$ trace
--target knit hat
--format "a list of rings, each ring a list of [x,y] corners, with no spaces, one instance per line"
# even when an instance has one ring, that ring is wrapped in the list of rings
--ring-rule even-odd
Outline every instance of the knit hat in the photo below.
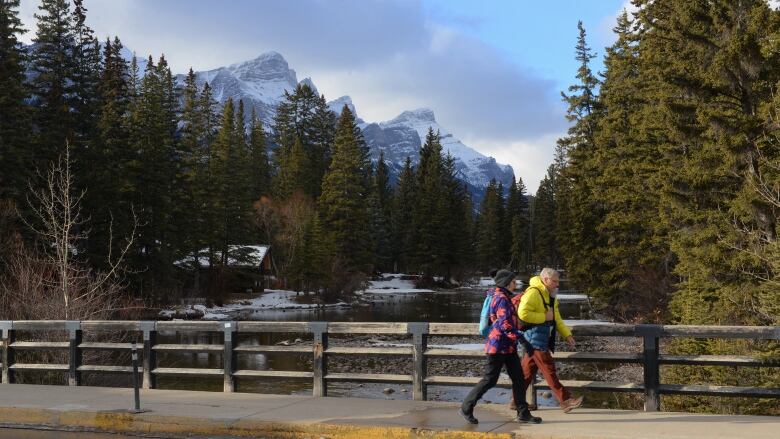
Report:
[[[494,277],[495,284],[499,287],[506,288],[516,276],[514,272],[504,269],[500,269]]]

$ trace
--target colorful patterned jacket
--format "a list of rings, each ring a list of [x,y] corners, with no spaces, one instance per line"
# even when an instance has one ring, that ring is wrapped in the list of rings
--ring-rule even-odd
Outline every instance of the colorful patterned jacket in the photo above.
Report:
[[[490,319],[492,323],[492,328],[488,336],[485,346],[485,351],[487,355],[502,354],[510,354],[516,352],[518,339],[522,336],[519,330],[520,327],[516,311],[511,301],[511,294],[504,288],[496,287],[489,309]]]

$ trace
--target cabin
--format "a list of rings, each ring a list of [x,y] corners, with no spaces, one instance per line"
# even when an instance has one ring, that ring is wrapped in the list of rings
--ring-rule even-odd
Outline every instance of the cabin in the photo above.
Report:
[[[185,296],[194,297],[210,296],[215,297],[239,293],[260,293],[275,281],[271,252],[271,246],[266,244],[255,244],[251,245],[232,245],[228,246],[227,254],[224,258],[221,250],[205,248],[175,262],[176,267],[183,271]]]

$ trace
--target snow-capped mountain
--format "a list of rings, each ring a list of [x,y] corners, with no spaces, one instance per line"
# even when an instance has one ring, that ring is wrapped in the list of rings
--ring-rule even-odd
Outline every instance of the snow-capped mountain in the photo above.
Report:
[[[260,120],[268,127],[272,121],[276,106],[282,101],[285,91],[293,92],[298,82],[295,71],[289,68],[287,61],[278,52],[267,52],[252,60],[247,61],[207,71],[195,72],[197,82],[200,88],[206,81],[210,84],[214,98],[220,105],[232,97],[235,102],[242,100],[245,106],[248,119],[253,106]],[[310,78],[305,78],[300,82],[307,84],[317,90]],[[179,85],[184,83],[185,75],[176,75],[176,80]]]
[[[452,154],[456,162],[456,167],[461,176],[472,188],[472,193],[479,198],[484,187],[494,178],[506,187],[514,179],[511,166],[498,164],[492,157],[488,157],[465,145],[437,122],[431,109],[419,109],[405,112],[390,121],[375,123],[368,123],[358,118],[358,122],[370,147],[373,160],[378,160],[380,150],[384,152],[386,162],[394,180],[409,155],[414,165],[419,161],[419,150],[430,126],[441,134],[443,148]],[[299,83],[294,70],[290,68],[283,56],[276,52],[267,52],[252,60],[208,71],[196,72],[196,80],[200,87],[208,81],[218,102],[223,103],[231,96],[234,101],[243,100],[248,118],[253,106],[266,127],[270,127],[277,104],[282,101],[285,91],[292,92]],[[344,105],[348,106],[357,117],[356,109],[349,96],[343,96],[328,103],[330,110],[340,114]],[[316,91],[313,81],[308,77],[299,82],[307,84]],[[176,75],[177,83],[183,84],[185,75]]]

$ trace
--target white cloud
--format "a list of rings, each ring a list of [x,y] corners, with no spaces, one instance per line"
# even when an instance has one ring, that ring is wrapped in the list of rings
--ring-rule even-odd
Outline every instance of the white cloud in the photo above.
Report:
[[[484,153],[494,157],[500,163],[512,165],[516,175],[522,178],[529,194],[533,194],[537,191],[539,184],[546,174],[548,168],[553,161],[553,156],[557,139],[565,134],[558,133],[530,139],[507,142],[500,142],[474,138],[464,139],[465,143],[472,145]]]

